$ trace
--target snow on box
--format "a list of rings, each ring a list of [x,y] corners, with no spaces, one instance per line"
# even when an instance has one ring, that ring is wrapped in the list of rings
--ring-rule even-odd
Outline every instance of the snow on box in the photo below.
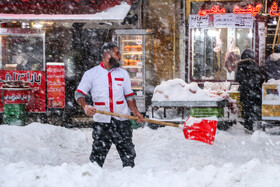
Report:
[[[184,80],[180,79],[171,79],[173,80],[164,81],[159,85],[155,87],[154,93],[152,99],[152,101],[218,101],[223,99],[223,97],[213,93],[209,88],[209,90],[200,88],[197,83],[193,82],[189,84],[187,84]]]

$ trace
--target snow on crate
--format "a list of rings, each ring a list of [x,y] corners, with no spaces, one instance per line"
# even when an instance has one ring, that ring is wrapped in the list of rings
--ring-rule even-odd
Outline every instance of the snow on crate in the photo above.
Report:
[[[207,89],[201,89],[198,85],[198,84],[194,82],[187,84],[184,80],[180,79],[171,79],[173,80],[164,81],[159,85],[155,88],[153,96],[152,101],[218,101],[223,99],[223,96],[220,96],[214,93],[213,94],[213,90]]]

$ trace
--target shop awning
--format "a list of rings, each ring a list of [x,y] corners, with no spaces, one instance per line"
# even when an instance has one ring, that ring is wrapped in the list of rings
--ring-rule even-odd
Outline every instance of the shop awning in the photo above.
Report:
[[[4,8],[5,3],[0,1],[0,21],[11,20],[22,20],[22,21],[26,20],[39,21],[43,20],[52,21],[117,21],[123,21],[123,20],[131,8],[132,0],[128,0],[124,1],[122,0],[108,1],[110,0],[96,1],[100,3],[92,4],[88,4],[84,3],[80,4],[74,3],[76,4],[69,4],[66,7],[60,2],[67,1],[67,0],[63,0],[56,3],[43,4],[39,7],[40,4],[36,3],[36,7],[32,7],[31,4],[20,4],[27,7],[18,8],[18,12],[12,12],[18,7],[11,7],[11,9]],[[48,10],[54,7],[62,7],[63,5],[64,9],[58,11],[57,13],[52,10]],[[28,9],[26,8],[33,8],[33,12],[42,12],[45,14],[30,14],[30,9],[27,11],[23,11]],[[75,1],[75,2],[80,0],[68,0],[69,1]],[[82,9],[86,10],[81,12],[81,8]],[[70,12],[67,8],[71,8]],[[92,3],[95,1],[89,1]],[[56,1],[58,0],[51,0]],[[19,1],[15,0],[13,1]],[[6,11],[3,10],[6,9]]]

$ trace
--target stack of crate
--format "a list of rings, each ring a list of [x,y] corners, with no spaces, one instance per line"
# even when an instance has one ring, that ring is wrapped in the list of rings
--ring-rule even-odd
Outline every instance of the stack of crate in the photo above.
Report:
[[[264,83],[262,86],[262,119],[265,120],[280,120],[280,85],[278,84],[272,84]]]
[[[4,107],[4,124],[16,125],[21,126],[25,125],[26,112],[26,108],[25,104],[5,104]]]
[[[210,107],[206,108],[191,108],[190,111],[190,116],[199,118],[206,117],[216,116],[218,118],[223,118],[224,116],[224,108],[213,107]]]

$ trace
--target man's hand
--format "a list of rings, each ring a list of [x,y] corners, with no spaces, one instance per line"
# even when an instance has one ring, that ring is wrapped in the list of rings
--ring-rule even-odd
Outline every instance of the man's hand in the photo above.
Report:
[[[143,122],[143,117],[139,111],[136,105],[135,99],[132,99],[127,101],[128,106],[131,110],[134,116],[137,116],[139,119],[138,118],[137,122]]]
[[[134,116],[137,116],[139,119],[138,118],[137,122],[143,122],[143,117],[141,113],[137,110],[138,111],[133,112],[132,110]]]
[[[91,116],[93,116],[96,112],[96,108],[90,105],[85,105],[84,110],[86,115]]]

